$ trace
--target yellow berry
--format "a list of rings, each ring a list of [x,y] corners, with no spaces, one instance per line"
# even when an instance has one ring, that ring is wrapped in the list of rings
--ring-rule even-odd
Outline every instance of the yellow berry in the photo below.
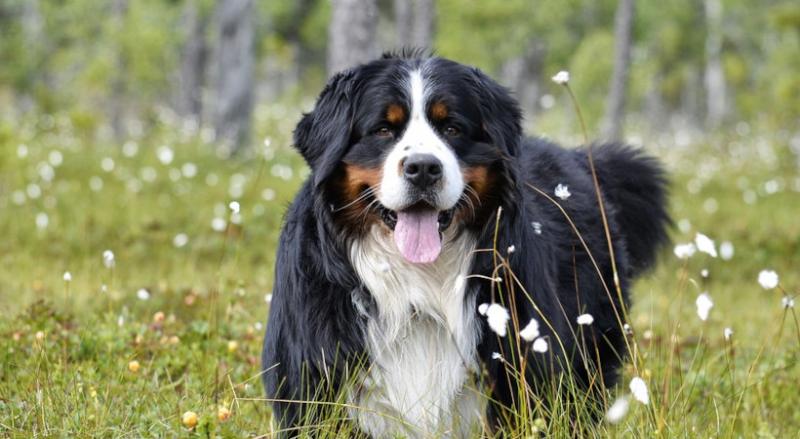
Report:
[[[238,342],[232,340],[228,342],[227,347],[228,351],[231,353],[235,352],[238,348]]]
[[[140,368],[140,364],[138,361],[134,360],[133,360],[129,362],[128,367],[129,371],[133,373],[137,373],[138,372]]]
[[[228,420],[231,416],[231,412],[227,407],[221,406],[218,409],[217,416],[220,422],[224,422]]]
[[[182,422],[185,427],[192,429],[197,425],[198,421],[198,416],[195,412],[191,411],[186,411],[182,416]]]

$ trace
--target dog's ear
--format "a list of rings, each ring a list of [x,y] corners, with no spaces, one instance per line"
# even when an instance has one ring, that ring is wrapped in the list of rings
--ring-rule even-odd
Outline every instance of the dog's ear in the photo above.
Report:
[[[518,103],[511,95],[510,91],[494,81],[475,67],[472,71],[475,84],[475,91],[479,99],[483,129],[493,144],[499,148],[510,158],[516,157],[520,147],[521,139],[521,113]]]
[[[313,110],[309,113],[304,114],[294,131],[294,144],[311,168],[314,185],[318,186],[330,176],[344,155],[350,142],[352,127],[353,104],[356,72],[352,69],[338,74],[331,78],[319,96]]]

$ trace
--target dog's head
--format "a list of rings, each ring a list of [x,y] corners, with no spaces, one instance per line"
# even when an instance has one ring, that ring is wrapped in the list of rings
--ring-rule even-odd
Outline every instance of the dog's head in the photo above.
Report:
[[[520,114],[517,103],[506,90],[477,69],[439,58],[386,55],[380,59],[334,76],[322,92],[313,111],[303,116],[295,131],[295,144],[310,166],[314,188],[332,208],[334,221],[349,234],[361,234],[377,224],[394,234],[394,239],[403,256],[411,262],[424,263],[434,261],[442,248],[441,233],[448,228],[480,228],[514,184],[514,163],[521,141]]]

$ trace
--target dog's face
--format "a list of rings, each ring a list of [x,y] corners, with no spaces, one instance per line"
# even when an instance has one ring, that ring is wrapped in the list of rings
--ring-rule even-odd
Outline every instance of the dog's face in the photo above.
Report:
[[[476,69],[438,58],[407,58],[389,56],[335,76],[323,91],[313,112],[304,116],[295,133],[295,143],[312,168],[315,187],[332,207],[334,219],[343,230],[358,235],[378,223],[392,234],[401,253],[409,262],[424,263],[435,261],[442,247],[441,233],[449,228],[478,227],[499,202],[501,193],[509,183],[520,135],[518,106],[505,90]]]

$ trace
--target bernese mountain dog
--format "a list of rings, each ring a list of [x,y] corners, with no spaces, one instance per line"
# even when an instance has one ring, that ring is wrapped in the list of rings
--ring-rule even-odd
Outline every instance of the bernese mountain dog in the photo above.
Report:
[[[667,241],[666,176],[657,161],[637,150],[620,144],[600,144],[567,150],[545,139],[525,137],[521,130],[521,111],[512,94],[478,69],[418,52],[391,54],[335,75],[322,91],[313,110],[302,117],[294,133],[294,143],[312,170],[287,212],[277,252],[273,295],[263,348],[263,382],[282,436],[309,434],[337,406],[346,424],[365,437],[462,437],[505,428],[525,397],[566,376],[591,395],[616,383],[619,367],[626,354],[626,320],[630,282],[653,263],[660,245]]]

